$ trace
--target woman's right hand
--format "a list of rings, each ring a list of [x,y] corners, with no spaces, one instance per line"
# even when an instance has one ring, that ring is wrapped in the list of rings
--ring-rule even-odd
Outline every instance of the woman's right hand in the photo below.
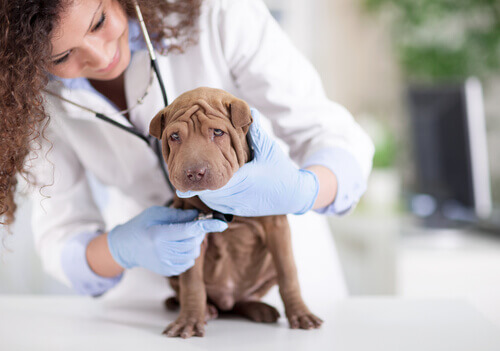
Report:
[[[195,259],[199,256],[201,244],[207,232],[221,232],[228,228],[227,223],[214,219],[200,220],[194,221],[198,214],[198,210],[183,210],[158,206],[154,206],[147,209],[126,223],[117,226],[108,233],[107,238],[109,249],[114,260],[122,267],[129,268],[140,266],[165,276],[174,276],[182,273],[194,265]]]

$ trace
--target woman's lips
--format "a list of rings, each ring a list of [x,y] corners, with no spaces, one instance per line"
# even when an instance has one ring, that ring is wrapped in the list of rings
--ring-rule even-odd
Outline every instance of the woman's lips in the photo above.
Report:
[[[113,58],[111,62],[106,68],[97,71],[100,73],[105,73],[112,70],[117,64],[119,61],[120,57],[120,53],[118,47]]]

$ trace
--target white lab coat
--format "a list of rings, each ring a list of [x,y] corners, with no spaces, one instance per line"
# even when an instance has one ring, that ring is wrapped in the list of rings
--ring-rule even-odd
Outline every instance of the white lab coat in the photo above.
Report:
[[[352,153],[367,178],[371,167],[374,146],[346,109],[326,98],[318,75],[309,62],[294,48],[260,0],[208,0],[203,4],[199,22],[199,39],[197,44],[188,48],[185,53],[157,57],[170,102],[185,91],[202,86],[214,87],[226,90],[259,110],[272,127],[274,134],[288,146],[291,157],[299,166],[313,153],[326,147],[339,147]],[[33,229],[37,248],[46,271],[69,285],[61,266],[61,251],[68,238],[86,231],[108,230],[118,223],[123,223],[149,206],[164,204],[172,195],[164,180],[155,153],[140,139],[98,119],[91,113],[47,95],[46,109],[52,119],[45,133],[52,144],[42,139],[38,159],[32,161],[40,184],[52,184],[34,193]],[[295,246],[298,267],[304,290],[327,290],[329,296],[342,296],[346,293],[344,283],[326,218],[311,212],[299,218],[291,216]],[[148,51],[139,51],[134,54],[125,73],[125,93],[128,105],[133,105],[149,83],[150,71]],[[115,110],[105,99],[88,91],[67,89],[61,83],[51,82],[48,88],[66,98],[108,115],[123,124],[131,125],[123,116],[113,115]],[[164,106],[156,79],[143,104],[130,111],[130,121],[147,135],[150,120]],[[134,290],[150,294],[152,290],[143,285],[155,280],[164,296],[166,285],[163,278],[140,269],[132,269],[126,273],[124,279],[108,295]],[[89,184],[89,174],[110,189],[103,209],[98,207]],[[143,280],[141,284],[134,284],[135,278]],[[329,282],[330,288],[325,289],[325,279]]]

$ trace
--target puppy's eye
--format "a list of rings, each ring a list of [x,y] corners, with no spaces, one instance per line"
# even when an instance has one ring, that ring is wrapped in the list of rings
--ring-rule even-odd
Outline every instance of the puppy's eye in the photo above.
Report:
[[[170,136],[170,140],[175,141],[180,141],[180,137],[179,137],[178,133],[172,133]]]
[[[221,136],[225,133],[220,129],[214,129],[214,135],[217,136]]]

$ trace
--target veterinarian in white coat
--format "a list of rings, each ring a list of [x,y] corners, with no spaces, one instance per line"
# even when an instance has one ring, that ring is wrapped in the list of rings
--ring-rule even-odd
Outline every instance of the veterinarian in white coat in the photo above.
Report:
[[[158,61],[170,102],[184,92],[204,85],[226,90],[261,112],[263,126],[284,142],[293,161],[301,167],[318,164],[326,166],[337,176],[338,188],[334,202],[316,212],[331,214],[343,214],[353,207],[365,190],[374,150],[369,138],[343,107],[327,99],[319,77],[313,68],[293,46],[260,0],[205,0],[202,5],[199,21],[199,38],[197,44],[189,46],[183,54],[158,55]],[[46,109],[52,119],[45,133],[51,143],[43,140],[39,158],[32,161],[37,170],[39,184],[52,184],[34,193],[33,229],[37,248],[46,271],[83,294],[113,296],[125,294],[167,296],[165,277],[140,267],[130,269],[115,277],[101,277],[87,265],[86,247],[92,239],[137,215],[151,206],[165,204],[172,196],[153,150],[138,138],[96,118],[94,114],[51,95],[46,95]],[[304,215],[291,217],[292,233],[299,276],[306,300],[320,290],[328,290],[328,297],[343,297],[346,290],[325,216],[310,212]],[[154,80],[143,102],[129,112],[129,120],[118,114],[116,106],[95,90],[86,78],[68,79],[53,78],[46,89],[62,97],[110,116],[121,124],[132,125],[147,135],[150,121],[163,106],[158,82]],[[131,107],[144,93],[150,82],[150,62],[136,22],[129,21],[129,44],[133,53],[124,77],[126,104]],[[97,183],[107,186],[107,193],[91,191],[101,187]]]

